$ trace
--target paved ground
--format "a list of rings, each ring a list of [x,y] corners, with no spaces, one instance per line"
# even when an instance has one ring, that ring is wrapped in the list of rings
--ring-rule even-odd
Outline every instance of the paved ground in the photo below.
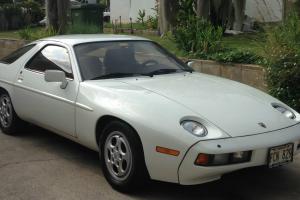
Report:
[[[209,199],[218,200],[222,199],[239,200],[263,200],[268,199],[277,200],[281,199],[288,200],[293,200],[300,199],[300,157],[291,165],[284,167],[270,170],[263,168],[254,168],[241,171],[226,175],[221,181],[203,185],[190,187],[186,187],[170,184],[155,182],[151,183],[145,190],[134,195],[125,195],[114,191],[106,182],[104,178],[99,165],[97,153],[89,150],[65,139],[38,128],[31,128],[23,132],[22,136],[12,137],[0,133],[0,200],[50,200],[54,199],[65,200],[75,200],[79,199],[88,200],[100,199],[98,200],[112,199],[116,200],[135,199],[168,199],[172,200],[183,199],[199,199],[204,200]]]

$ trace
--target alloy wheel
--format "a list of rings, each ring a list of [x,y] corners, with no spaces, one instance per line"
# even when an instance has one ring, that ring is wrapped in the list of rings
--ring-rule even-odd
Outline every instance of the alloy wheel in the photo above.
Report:
[[[128,141],[125,135],[122,133],[118,131],[114,131],[108,135],[104,148],[104,155],[105,163],[109,173],[115,179],[119,181],[122,181],[126,179],[130,174],[132,167],[132,152]]]
[[[13,118],[13,110],[10,98],[6,95],[2,95],[0,98],[0,122],[2,126],[2,127],[6,128],[11,126]]]

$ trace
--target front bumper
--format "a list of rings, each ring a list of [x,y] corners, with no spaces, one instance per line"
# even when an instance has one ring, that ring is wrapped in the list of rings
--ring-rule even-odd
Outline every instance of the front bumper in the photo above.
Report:
[[[289,143],[294,143],[294,155],[298,154],[300,151],[298,147],[300,140],[300,124],[284,129],[262,134],[240,137],[216,140],[202,141],[199,142],[190,148],[183,159],[178,171],[178,180],[181,185],[190,185],[199,184],[216,180],[221,178],[222,175],[233,171],[251,167],[266,165],[267,163],[268,152],[271,147],[282,145]],[[246,163],[229,165],[206,167],[196,166],[194,163],[199,153],[214,154],[219,154],[236,152],[241,151],[251,151],[252,151],[251,161]]]

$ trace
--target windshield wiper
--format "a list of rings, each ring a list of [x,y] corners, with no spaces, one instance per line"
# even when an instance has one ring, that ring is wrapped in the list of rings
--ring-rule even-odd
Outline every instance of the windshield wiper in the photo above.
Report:
[[[138,75],[139,75],[141,74],[129,73],[112,73],[108,74],[100,76],[90,79],[91,80],[98,80],[102,79],[115,78],[119,78],[130,77]]]
[[[149,73],[141,74],[143,75],[153,77],[154,75],[158,75],[167,74],[176,73],[183,70],[179,69],[159,69],[154,71],[153,71]]]
[[[185,69],[184,71],[191,73],[195,72],[194,71],[193,69]]]

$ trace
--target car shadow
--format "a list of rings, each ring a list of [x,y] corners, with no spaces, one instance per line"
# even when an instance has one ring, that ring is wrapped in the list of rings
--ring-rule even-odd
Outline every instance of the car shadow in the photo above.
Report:
[[[300,169],[300,163],[296,160],[293,164],[283,167],[268,169],[265,167],[255,167],[234,172],[223,176],[221,180],[215,182],[193,186],[182,186],[175,184],[152,181],[142,190],[130,195],[125,195],[130,198],[137,199],[170,199],[174,200],[179,199],[191,199],[212,200],[216,199],[231,200],[284,199],[300,199]],[[40,147],[49,152],[62,159],[66,159],[76,165],[83,165],[89,169],[93,173],[103,176],[99,162],[98,153],[88,149],[76,143],[54,134],[50,132],[35,126],[32,126],[23,131],[25,133],[15,137],[28,141],[33,145],[38,148]]]

